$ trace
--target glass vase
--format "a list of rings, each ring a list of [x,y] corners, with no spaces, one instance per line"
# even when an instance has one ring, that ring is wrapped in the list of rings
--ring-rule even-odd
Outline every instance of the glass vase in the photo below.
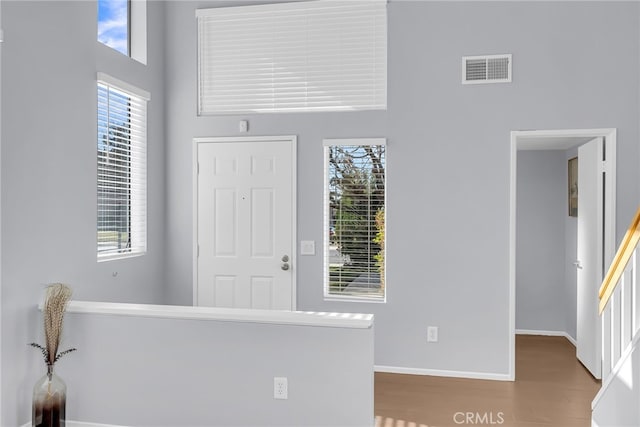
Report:
[[[33,393],[32,427],[65,427],[66,397],[66,384],[54,372],[53,365],[49,365],[46,375],[36,382]]]

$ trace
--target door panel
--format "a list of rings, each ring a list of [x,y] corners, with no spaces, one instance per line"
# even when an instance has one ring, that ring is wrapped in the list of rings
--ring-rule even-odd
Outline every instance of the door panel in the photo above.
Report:
[[[198,245],[196,280],[197,304],[208,306],[271,309],[292,309],[294,305],[294,281],[292,268],[282,269],[282,258],[286,255],[289,259],[289,266],[293,264],[294,209],[293,185],[294,175],[293,140],[244,141],[216,140],[216,142],[198,142],[197,147],[198,173],[197,178],[197,241]]]
[[[258,309],[267,309],[271,308],[273,304],[272,297],[274,291],[273,286],[273,277],[251,277],[251,308]]]
[[[577,347],[576,351],[577,357],[595,378],[600,378],[601,372],[601,324],[597,309],[598,305],[598,292],[603,276],[603,196],[604,192],[603,179],[603,157],[604,143],[602,138],[597,138],[579,147],[578,152],[578,212],[577,223],[578,227],[577,258]]]
[[[263,189],[252,189],[251,198],[251,253],[252,257],[274,257],[274,252],[275,241],[274,212],[275,208],[273,199],[274,199],[273,189],[269,188]]]
[[[213,233],[215,249],[214,249],[216,256],[236,256],[236,251],[237,236],[236,232],[237,228],[236,220],[237,216],[236,207],[236,193],[235,189],[227,189],[221,188],[213,190],[214,211],[213,215],[214,221]]]
[[[231,308],[235,306],[235,292],[236,278],[232,276],[215,276],[215,288],[214,297],[218,307],[227,307]]]

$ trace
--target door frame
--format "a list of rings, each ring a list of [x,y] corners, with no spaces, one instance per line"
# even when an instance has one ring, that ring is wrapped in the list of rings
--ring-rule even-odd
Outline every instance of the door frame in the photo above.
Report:
[[[291,215],[292,221],[291,228],[291,254],[290,256],[292,268],[292,306],[292,311],[297,310],[297,189],[297,135],[284,135],[282,136],[255,136],[239,137],[235,136],[229,137],[199,137],[193,138],[192,177],[192,212],[193,216],[192,241],[192,264],[193,306],[197,306],[198,296],[198,176],[198,152],[199,144],[210,143],[238,143],[251,142],[255,143],[284,142],[289,142],[291,147],[292,170],[291,191],[291,200],[292,210]]]
[[[509,369],[508,376],[511,381],[515,380],[515,340],[516,330],[515,319],[516,297],[516,207],[517,175],[517,157],[518,145],[522,143],[522,138],[541,138],[538,143],[530,141],[526,142],[529,146],[534,145],[548,144],[556,138],[592,138],[603,137],[605,141],[608,179],[606,180],[604,189],[605,199],[604,209],[605,213],[604,235],[604,255],[608,265],[615,255],[616,223],[616,176],[617,130],[613,128],[594,129],[537,130],[511,132],[510,155],[509,233]]]

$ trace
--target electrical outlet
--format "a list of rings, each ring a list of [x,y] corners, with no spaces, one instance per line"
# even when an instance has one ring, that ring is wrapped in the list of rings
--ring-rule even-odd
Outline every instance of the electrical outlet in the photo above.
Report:
[[[286,377],[274,377],[274,399],[288,399],[288,381]]]
[[[427,330],[427,342],[438,342],[438,327],[434,326],[429,326]]]

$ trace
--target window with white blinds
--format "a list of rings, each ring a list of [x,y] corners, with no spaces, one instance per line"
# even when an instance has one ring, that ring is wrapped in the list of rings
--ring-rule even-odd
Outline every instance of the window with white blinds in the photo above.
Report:
[[[147,225],[146,204],[146,138],[148,93],[104,74],[99,73],[97,87],[98,106],[97,115],[97,253],[98,261],[142,254],[146,252]]]
[[[300,2],[196,10],[198,26],[199,111],[200,115],[225,113],[371,110],[386,110],[387,100],[387,20],[385,0],[354,1],[318,0]]]
[[[325,163],[324,236],[324,272],[325,298],[361,298],[379,300],[385,300],[385,268],[386,148],[385,139],[368,139],[324,140]]]

